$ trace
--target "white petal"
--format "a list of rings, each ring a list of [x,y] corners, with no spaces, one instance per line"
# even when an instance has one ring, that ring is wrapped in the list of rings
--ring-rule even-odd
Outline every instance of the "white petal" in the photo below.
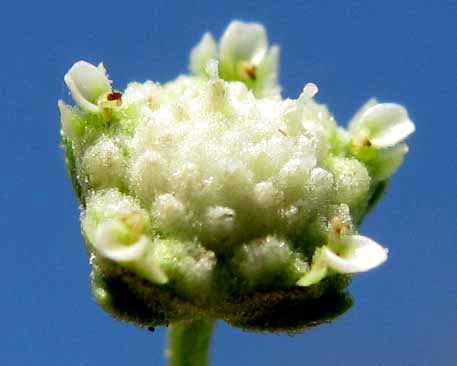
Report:
[[[274,78],[273,82],[277,81],[278,72],[279,58],[280,51],[279,46],[274,45],[270,48],[265,56],[262,62],[259,66],[259,70],[258,71],[259,75],[269,75],[270,78]]]
[[[95,238],[93,244],[100,253],[102,255],[117,262],[131,262],[142,258],[150,245],[150,240],[144,235],[140,236],[136,242],[129,244],[122,243],[119,237],[124,228],[121,223],[114,221],[108,221],[99,225],[95,233]]]
[[[268,45],[266,32],[263,26],[257,23],[246,23],[238,21],[232,21],[222,36],[220,43],[220,57],[222,62],[234,65],[240,61],[245,61],[257,65],[263,60],[267,51]]]
[[[65,82],[70,90],[72,96],[75,101],[83,110],[94,113],[100,112],[100,109],[97,105],[97,99],[103,94],[111,91],[111,84],[102,65],[98,67],[84,61],[79,61],[74,64],[64,77]]]
[[[58,106],[60,113],[62,129],[65,135],[71,139],[76,139],[80,135],[82,127],[79,123],[80,117],[77,111],[73,108],[68,105],[61,100],[58,101]]]
[[[205,33],[200,41],[197,46],[192,49],[190,56],[190,68],[191,72],[195,75],[204,75],[207,64],[210,59],[217,59],[217,47],[216,43],[214,39],[210,33]]]
[[[387,147],[392,146],[400,142],[413,132],[415,131],[415,127],[413,123],[409,118],[406,109],[398,104],[390,103],[380,103],[369,108],[361,115],[358,127],[369,129],[369,139],[372,145],[379,147]]]
[[[358,235],[347,236],[344,243],[350,247],[348,253],[343,256],[339,256],[327,247],[322,247],[321,258],[325,261],[328,266],[337,271],[343,273],[354,273],[367,271],[380,265],[387,259],[388,250],[384,248],[374,241],[366,237]]]
[[[322,280],[327,274],[328,270],[327,271],[327,266],[322,263],[317,262],[312,265],[310,270],[296,282],[296,285],[305,287],[308,286],[315,284]]]
[[[375,98],[371,98],[357,111],[350,122],[348,126],[350,130],[355,130],[359,128],[361,116],[370,108],[375,105],[379,104],[378,100]]]
[[[279,50],[280,51],[278,46],[272,46],[268,51],[261,63],[259,64],[257,72],[258,79],[262,81],[260,87],[260,89],[256,89],[256,96],[260,97],[279,96],[280,94],[280,87],[277,82],[278,78]]]

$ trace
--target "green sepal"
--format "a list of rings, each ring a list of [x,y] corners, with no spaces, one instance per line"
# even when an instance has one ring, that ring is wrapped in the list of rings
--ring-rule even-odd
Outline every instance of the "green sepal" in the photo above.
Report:
[[[69,174],[72,184],[72,186],[77,196],[79,201],[84,208],[85,206],[85,199],[82,188],[77,178],[77,174],[76,161],[74,153],[73,143],[69,138],[62,134],[62,146],[64,150],[65,156],[65,160],[68,174]]]
[[[368,203],[366,209],[365,215],[369,213],[377,204],[383,196],[386,191],[387,191],[389,184],[389,180],[387,179],[376,183],[376,185],[372,188],[372,192],[368,201]]]

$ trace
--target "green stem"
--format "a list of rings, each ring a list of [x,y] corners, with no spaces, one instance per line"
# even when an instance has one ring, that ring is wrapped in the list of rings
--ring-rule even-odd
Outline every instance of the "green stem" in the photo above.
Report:
[[[204,366],[208,365],[208,353],[210,346],[211,336],[213,329],[214,321],[206,319],[199,319],[176,322],[170,326],[169,335],[168,355],[169,359],[169,366]]]

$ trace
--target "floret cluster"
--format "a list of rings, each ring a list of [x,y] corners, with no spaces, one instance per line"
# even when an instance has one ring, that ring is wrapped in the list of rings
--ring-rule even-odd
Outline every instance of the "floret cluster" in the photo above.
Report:
[[[103,64],[95,66],[83,61],[75,63],[64,78],[78,106],[72,107],[59,100],[62,125],[62,136],[70,174],[82,205],[82,230],[92,257],[94,292],[99,302],[117,316],[145,325],[166,323],[170,320],[195,316],[208,316],[242,322],[240,313],[253,305],[249,301],[233,300],[252,295],[280,293],[283,300],[301,288],[324,288],[325,278],[369,270],[386,261],[388,251],[373,240],[359,234],[357,226],[383,193],[388,179],[399,167],[408,148],[402,142],[415,128],[401,105],[370,100],[354,117],[347,129],[338,125],[326,106],[315,101],[316,84],[307,83],[298,99],[282,99],[277,81],[278,46],[269,47],[265,31],[262,25],[235,21],[230,24],[218,44],[208,32],[191,52],[190,63],[191,74],[162,85],[154,82],[132,83],[122,92],[113,89]],[[115,295],[122,291],[137,299],[133,310]],[[149,319],[137,309],[146,306]],[[237,303],[237,311],[225,306]]]

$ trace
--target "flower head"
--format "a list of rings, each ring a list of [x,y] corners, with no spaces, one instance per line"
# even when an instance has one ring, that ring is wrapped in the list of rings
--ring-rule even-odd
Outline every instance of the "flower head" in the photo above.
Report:
[[[131,83],[124,92],[113,92],[105,70],[82,61],[76,63],[64,78],[78,107],[71,107],[60,101],[63,144],[72,181],[82,205],[82,228],[91,257],[94,294],[101,305],[115,316],[143,325],[153,326],[196,317],[223,319],[242,328],[265,330],[297,330],[329,320],[348,309],[352,300],[344,290],[350,274],[371,270],[386,261],[387,251],[374,241],[358,233],[357,226],[382,193],[387,179],[399,167],[407,146],[399,143],[415,129],[402,106],[394,104],[370,104],[359,112],[347,130],[338,126],[327,108],[313,100],[319,88],[308,82],[298,99],[281,99],[277,82],[277,46],[269,49],[265,29],[257,23],[231,22],[218,45],[208,32],[191,52],[191,76],[183,76],[163,85],[151,82]]]

